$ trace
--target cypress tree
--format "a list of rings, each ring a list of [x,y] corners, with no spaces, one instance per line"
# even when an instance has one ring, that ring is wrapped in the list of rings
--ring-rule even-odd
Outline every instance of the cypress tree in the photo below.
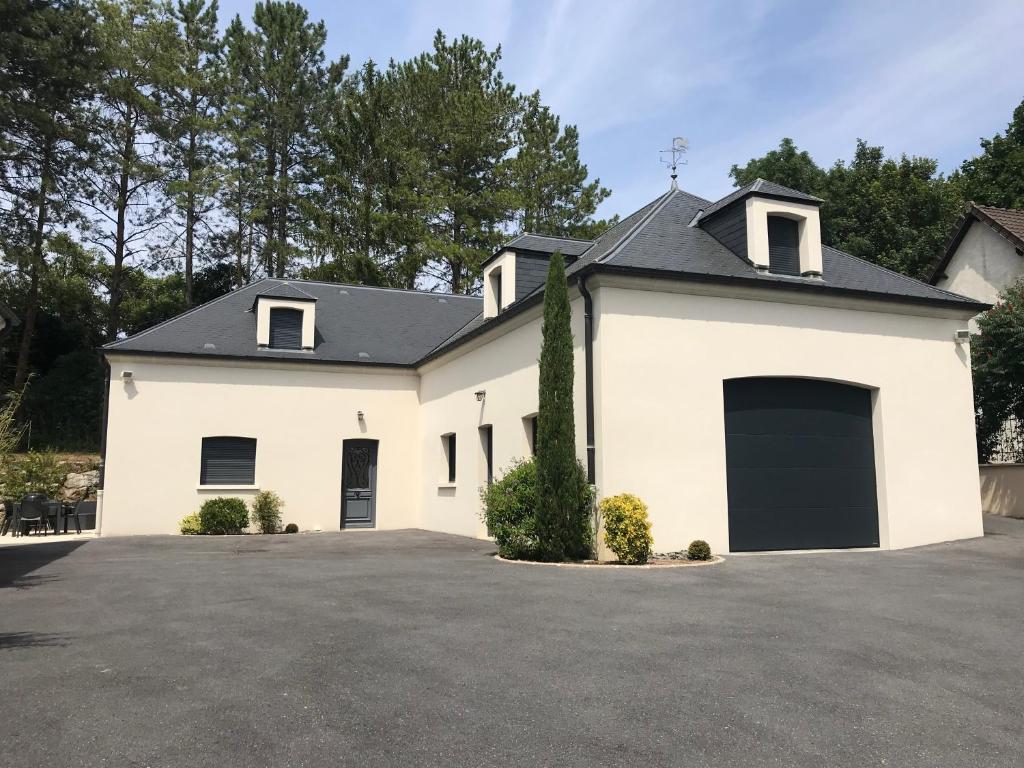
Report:
[[[589,545],[589,528],[587,514],[581,514],[582,501],[581,492],[586,493],[585,482],[581,483],[581,469],[576,457],[573,392],[574,365],[570,310],[563,257],[557,252],[551,259],[545,288],[541,354],[539,364],[539,405],[536,452],[537,478],[537,507],[536,516],[540,559],[557,561],[584,556]]]

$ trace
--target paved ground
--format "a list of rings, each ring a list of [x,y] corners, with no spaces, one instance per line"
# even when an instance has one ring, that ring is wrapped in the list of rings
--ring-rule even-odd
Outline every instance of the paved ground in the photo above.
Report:
[[[648,571],[559,569],[498,563],[486,543],[419,532],[365,533],[233,538],[174,537],[88,540],[0,550],[0,765],[7,766],[569,766],[1021,766],[1024,758],[1024,522],[995,519],[985,540],[890,553],[736,557],[709,568]]]

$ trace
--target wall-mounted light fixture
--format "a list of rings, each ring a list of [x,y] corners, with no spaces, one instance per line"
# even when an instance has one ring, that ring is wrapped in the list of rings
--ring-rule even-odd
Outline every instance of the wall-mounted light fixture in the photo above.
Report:
[[[365,420],[365,416],[363,411],[359,410],[358,412],[357,410],[357,418],[359,422],[363,422]]]
[[[959,329],[955,331],[954,336],[955,341],[959,344],[965,343],[970,340],[970,333],[969,329]]]
[[[484,401],[486,394],[486,390],[479,390],[474,393],[477,401],[480,402]]]
[[[133,378],[133,371],[129,370],[122,370],[121,375],[122,380],[126,383],[130,382]]]

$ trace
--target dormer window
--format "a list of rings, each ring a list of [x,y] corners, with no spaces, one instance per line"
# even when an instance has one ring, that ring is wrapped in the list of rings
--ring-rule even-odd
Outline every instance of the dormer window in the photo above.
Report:
[[[286,307],[274,307],[270,309],[269,347],[276,349],[302,349],[302,340],[303,310]]]
[[[256,342],[258,347],[280,350],[313,350],[315,345],[316,298],[299,288],[287,283],[282,283],[257,296],[252,308],[256,316]]]
[[[796,276],[801,275],[799,246],[800,240],[800,224],[797,220],[770,214],[767,218],[769,271],[773,273]]]
[[[484,300],[484,318],[490,318],[497,315],[516,300],[516,277],[517,265],[515,252],[506,250],[485,266],[483,278]]]
[[[493,293],[498,314],[503,309],[502,299],[502,270],[499,268],[492,271],[489,276],[489,280],[491,284],[491,289]]]

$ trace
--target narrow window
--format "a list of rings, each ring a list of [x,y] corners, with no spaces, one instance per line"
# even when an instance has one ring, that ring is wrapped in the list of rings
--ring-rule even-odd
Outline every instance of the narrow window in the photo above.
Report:
[[[531,456],[536,456],[537,438],[537,415],[535,414],[523,418],[523,424],[526,435],[527,448]]]
[[[799,221],[779,216],[767,216],[769,251],[769,271],[773,273],[797,276],[801,275],[799,249]]]
[[[454,483],[456,480],[456,437],[455,433],[450,433],[442,436],[442,441],[445,459],[447,467],[447,483]]]
[[[495,301],[495,310],[496,314],[502,312],[502,273],[500,268],[493,270],[490,274],[490,280],[492,293]]]
[[[270,323],[269,344],[270,348],[287,349],[302,349],[302,335],[303,311],[299,309],[278,307],[270,310]]]
[[[255,485],[256,439],[252,438],[226,437],[206,437],[202,438],[201,455],[200,485]]]
[[[481,445],[486,473],[486,483],[489,487],[493,481],[493,429],[491,425],[479,427]]]

